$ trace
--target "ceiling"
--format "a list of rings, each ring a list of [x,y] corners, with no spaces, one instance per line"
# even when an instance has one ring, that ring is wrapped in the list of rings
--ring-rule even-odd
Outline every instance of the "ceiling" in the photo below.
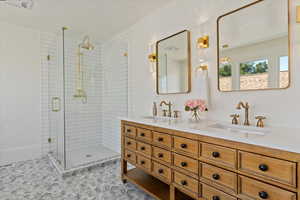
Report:
[[[59,32],[62,26],[67,26],[72,33],[83,34],[88,34],[92,36],[92,38],[102,41],[109,38],[137,22],[141,18],[150,14],[153,10],[157,9],[172,1],[172,0],[110,0],[33,0],[36,1],[32,10],[13,7],[0,2],[0,20],[5,22],[50,32]]]

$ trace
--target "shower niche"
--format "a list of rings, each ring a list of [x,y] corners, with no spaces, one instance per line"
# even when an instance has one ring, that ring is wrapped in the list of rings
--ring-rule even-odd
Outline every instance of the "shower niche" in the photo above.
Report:
[[[108,129],[104,125],[105,120],[111,123],[111,132],[115,131],[113,125],[117,119],[117,117],[106,119],[105,111],[103,104],[107,101],[104,97],[105,89],[105,77],[109,72],[105,72],[102,61],[102,46],[97,43],[93,38],[86,34],[80,35],[64,27],[57,35],[56,50],[57,56],[51,56],[48,60],[49,67],[48,74],[48,90],[49,108],[48,112],[49,120],[49,156],[53,164],[62,172],[66,172],[75,169],[86,167],[111,160],[118,159],[120,155],[115,148],[111,147],[105,140],[108,140],[103,132]],[[127,57],[122,56],[118,59],[120,63],[115,65],[123,66],[127,71]],[[123,114],[127,116],[127,107]],[[125,101],[123,105],[128,105]]]

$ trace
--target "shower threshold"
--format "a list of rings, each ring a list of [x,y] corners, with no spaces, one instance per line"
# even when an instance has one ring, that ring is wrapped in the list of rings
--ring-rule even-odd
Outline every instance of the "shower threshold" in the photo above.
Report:
[[[74,151],[67,153],[67,161],[66,159],[67,166],[65,170],[62,165],[56,160],[54,156],[50,153],[48,155],[50,162],[52,165],[60,175],[65,176],[69,175],[74,172],[87,168],[94,167],[96,167],[105,163],[111,162],[120,159],[120,154],[111,150],[108,148],[104,146],[99,145],[99,146],[82,149]]]

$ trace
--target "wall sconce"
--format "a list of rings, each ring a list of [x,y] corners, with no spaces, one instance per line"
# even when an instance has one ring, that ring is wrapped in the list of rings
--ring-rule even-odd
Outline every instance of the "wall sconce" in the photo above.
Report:
[[[156,54],[154,53],[150,54],[148,57],[149,61],[153,63],[154,62],[156,62]]]
[[[157,59],[156,50],[156,42],[153,42],[149,44],[149,52],[148,59],[150,64],[149,65],[150,69],[149,70],[153,77],[157,76],[156,75],[156,63]]]
[[[297,18],[296,22],[299,23],[300,23],[300,6],[297,6]]]
[[[204,49],[205,48],[209,48],[209,36],[205,35],[207,36],[200,37],[197,42],[198,49],[199,48]]]

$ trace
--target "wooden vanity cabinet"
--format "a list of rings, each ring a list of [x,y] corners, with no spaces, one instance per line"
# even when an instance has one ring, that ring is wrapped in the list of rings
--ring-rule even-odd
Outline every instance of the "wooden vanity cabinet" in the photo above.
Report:
[[[155,198],[161,200],[183,200],[187,199],[204,200],[298,200],[300,194],[299,183],[299,169],[300,154],[242,143],[225,140],[202,135],[183,132],[126,121],[121,121],[122,153],[121,163],[122,171],[122,179],[124,182],[128,181],[136,185]],[[127,162],[136,167],[128,171]]]

